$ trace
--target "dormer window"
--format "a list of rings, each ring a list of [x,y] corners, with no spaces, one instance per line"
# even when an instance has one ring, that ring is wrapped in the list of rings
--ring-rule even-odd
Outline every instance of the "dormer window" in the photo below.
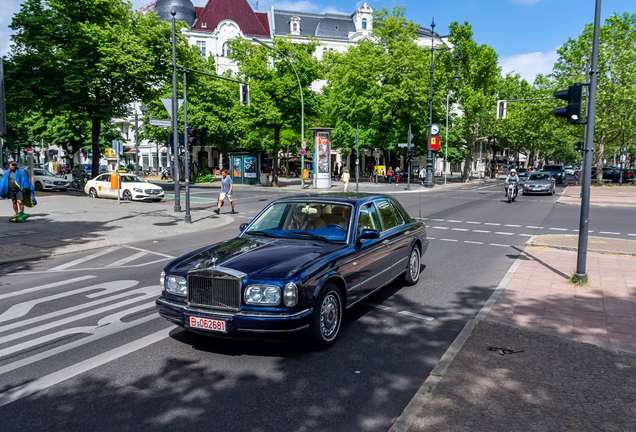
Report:
[[[293,27],[292,31],[296,32],[297,30],[298,32],[298,25],[297,23],[293,23]]]
[[[296,16],[295,16],[290,19],[290,31],[292,35],[300,35],[301,28],[300,25],[300,17]]]
[[[368,19],[364,18],[362,20],[362,29],[365,30],[367,29],[367,20]]]
[[[207,28],[207,24],[206,22],[202,22],[201,25],[202,28]]]

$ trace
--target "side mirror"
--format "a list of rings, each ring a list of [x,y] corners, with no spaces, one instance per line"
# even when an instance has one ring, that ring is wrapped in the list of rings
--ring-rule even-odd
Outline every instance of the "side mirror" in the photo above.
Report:
[[[366,239],[376,239],[380,237],[379,234],[378,230],[372,229],[363,229],[363,230],[359,236],[359,240]]]
[[[239,225],[239,229],[241,233],[242,232],[246,229],[249,224],[247,223],[242,223]]]

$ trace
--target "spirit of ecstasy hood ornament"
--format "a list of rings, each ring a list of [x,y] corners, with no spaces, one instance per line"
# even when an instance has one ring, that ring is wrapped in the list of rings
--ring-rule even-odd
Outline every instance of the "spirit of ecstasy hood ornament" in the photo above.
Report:
[[[219,259],[216,257],[214,257],[210,260],[212,261],[213,269],[214,270],[216,270],[216,261]]]

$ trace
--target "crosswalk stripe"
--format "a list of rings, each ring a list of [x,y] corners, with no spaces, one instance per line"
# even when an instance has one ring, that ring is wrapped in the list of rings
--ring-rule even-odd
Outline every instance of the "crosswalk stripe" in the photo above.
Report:
[[[124,265],[128,263],[144,256],[148,255],[148,253],[146,252],[139,252],[137,253],[119,260],[106,266],[107,268],[118,267]]]
[[[80,258],[75,260],[50,269],[50,271],[57,271],[66,269],[80,264],[107,254],[116,250],[120,249],[118,246],[113,248],[109,248],[90,255],[85,257]]]

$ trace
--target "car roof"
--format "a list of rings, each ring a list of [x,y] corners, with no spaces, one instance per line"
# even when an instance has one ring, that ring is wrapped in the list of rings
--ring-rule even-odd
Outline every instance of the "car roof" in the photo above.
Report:
[[[355,205],[359,203],[371,201],[383,198],[387,199],[389,198],[393,199],[394,198],[387,195],[366,193],[357,193],[349,192],[345,193],[340,193],[307,194],[282,197],[274,201],[306,201],[309,197],[312,201],[321,202],[336,202]]]

